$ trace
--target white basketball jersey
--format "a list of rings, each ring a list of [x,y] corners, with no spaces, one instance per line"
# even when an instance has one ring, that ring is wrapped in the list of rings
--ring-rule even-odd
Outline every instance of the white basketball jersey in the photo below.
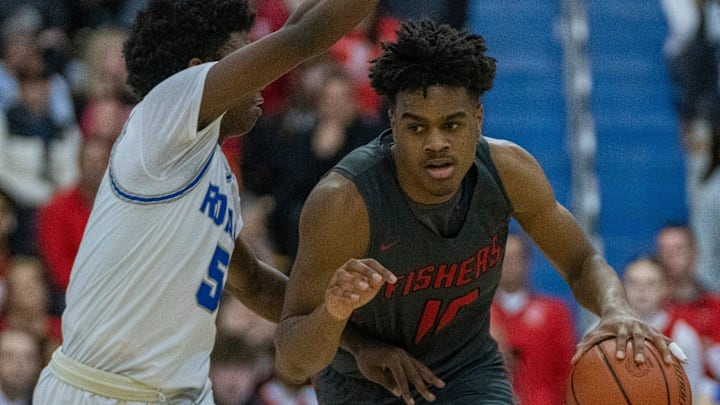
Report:
[[[209,367],[209,356],[214,344],[216,313],[234,243],[242,225],[238,184],[218,144],[221,118],[197,132],[198,115],[206,75],[212,64],[205,64],[182,71],[160,84],[134,108],[122,134],[114,146],[108,171],[101,185],[73,268],[63,316],[63,352],[71,358],[98,369],[128,376],[163,389],[201,388],[206,383]]]

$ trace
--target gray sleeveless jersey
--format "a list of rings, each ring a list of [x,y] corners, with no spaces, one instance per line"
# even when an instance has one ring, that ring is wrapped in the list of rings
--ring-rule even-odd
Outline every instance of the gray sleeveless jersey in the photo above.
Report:
[[[489,335],[490,306],[499,281],[505,243],[512,209],[490,157],[488,144],[482,137],[478,144],[475,163],[471,170],[477,180],[469,185],[469,208],[463,225],[455,237],[445,238],[427,228],[413,213],[397,181],[390,151],[393,136],[388,130],[371,143],[354,151],[341,161],[334,170],[353,181],[367,204],[370,222],[370,241],[367,256],[378,260],[398,277],[398,283],[385,285],[374,299],[354,313],[350,321],[371,336],[388,343],[402,347],[429,367],[438,377],[447,378],[469,366],[475,367],[496,358],[497,346]],[[360,376],[352,356],[340,349],[332,365],[338,371],[346,375]]]

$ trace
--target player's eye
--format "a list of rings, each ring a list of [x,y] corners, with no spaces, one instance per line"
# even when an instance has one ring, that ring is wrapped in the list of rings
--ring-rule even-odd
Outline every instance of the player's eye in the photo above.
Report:
[[[455,130],[461,127],[463,123],[459,122],[448,122],[444,124],[446,130]]]

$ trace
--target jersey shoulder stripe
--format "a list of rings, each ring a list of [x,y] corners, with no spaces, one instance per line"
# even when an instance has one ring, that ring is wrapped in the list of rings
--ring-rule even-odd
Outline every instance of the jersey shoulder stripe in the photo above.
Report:
[[[177,190],[165,194],[153,196],[146,196],[135,194],[123,189],[117,182],[113,174],[112,168],[108,171],[112,190],[120,198],[130,202],[142,204],[152,204],[169,202],[180,197],[191,190],[197,185],[208,170],[217,150],[214,150],[201,169],[193,179],[184,186]]]

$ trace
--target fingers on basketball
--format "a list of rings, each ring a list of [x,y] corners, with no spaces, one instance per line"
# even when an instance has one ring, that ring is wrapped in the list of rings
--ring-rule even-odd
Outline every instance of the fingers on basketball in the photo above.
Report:
[[[661,353],[650,341],[644,340],[644,354],[645,360],[642,364],[635,361],[632,344],[627,348],[628,352],[624,359],[618,359],[615,354],[615,339],[607,339],[596,344],[584,353],[573,367],[566,389],[564,403],[566,405],[628,404],[635,405],[692,405],[692,397],[690,385],[682,364],[675,357],[669,365],[665,362]]]

